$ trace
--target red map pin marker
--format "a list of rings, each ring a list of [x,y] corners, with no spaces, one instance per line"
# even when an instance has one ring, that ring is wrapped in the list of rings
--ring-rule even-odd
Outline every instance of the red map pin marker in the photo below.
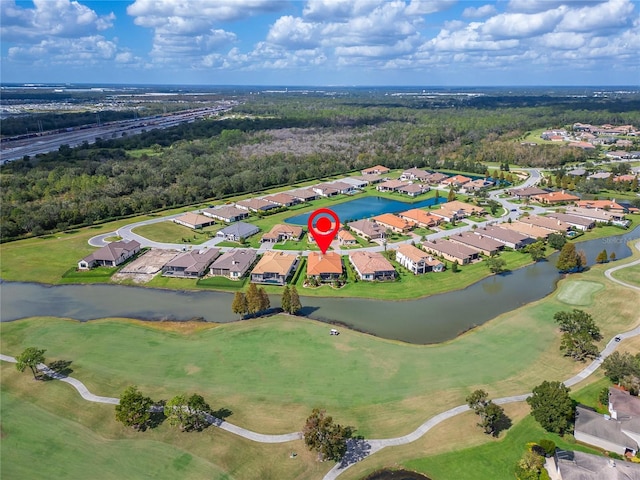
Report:
[[[339,219],[336,213],[329,209],[325,208],[321,208],[313,211],[308,220],[308,229],[315,240],[322,253],[325,254],[329,246],[337,234],[340,227]]]

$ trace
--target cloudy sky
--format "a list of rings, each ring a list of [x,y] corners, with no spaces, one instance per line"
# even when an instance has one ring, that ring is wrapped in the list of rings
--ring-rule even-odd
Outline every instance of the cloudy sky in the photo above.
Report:
[[[631,0],[509,0],[487,1],[425,0],[161,0],[104,1],[36,0],[32,1],[0,0],[2,82],[69,82],[108,83],[284,85],[636,85],[640,83],[640,4]]]

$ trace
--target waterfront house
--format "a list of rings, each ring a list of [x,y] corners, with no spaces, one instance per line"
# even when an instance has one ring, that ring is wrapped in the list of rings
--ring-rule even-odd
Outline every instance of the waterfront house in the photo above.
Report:
[[[325,197],[331,197],[339,194],[340,190],[329,183],[325,183],[312,186],[311,189],[320,196]]]
[[[450,236],[449,239],[454,242],[456,242],[471,248],[485,255],[490,256],[497,254],[504,246],[504,244],[489,237],[479,234],[478,235],[469,231],[462,232]]]
[[[248,211],[259,212],[264,212],[272,209],[279,208],[279,205],[268,201],[261,198],[252,198],[243,200],[236,203],[237,207]]]
[[[382,226],[368,219],[363,219],[348,223],[349,228],[357,235],[368,240],[383,239],[386,237],[385,228]]]
[[[198,278],[204,275],[211,264],[220,254],[219,249],[215,248],[208,249],[194,250],[181,253],[168,262],[162,269],[162,275],[166,276],[188,278]]]
[[[268,201],[277,205],[281,207],[290,207],[300,202],[297,198],[289,194],[285,193],[277,193],[272,195],[264,197],[264,200]]]
[[[349,253],[349,258],[350,262],[360,279],[364,281],[382,281],[395,279],[396,273],[391,263],[379,252],[358,251]]]
[[[532,224],[518,221],[515,221],[510,223],[506,222],[501,224],[501,227],[507,229],[515,231],[525,235],[535,240],[539,239],[537,238],[547,239],[549,235],[553,233],[552,231]]]
[[[595,227],[596,223],[594,220],[574,215],[563,213],[552,212],[547,215],[547,217],[559,220],[579,230],[586,231],[591,229]]]
[[[430,271],[439,272],[443,271],[444,265],[441,261],[434,259],[432,255],[410,244],[400,244],[396,252],[396,261],[401,265],[415,274],[423,274]]]
[[[303,231],[302,227],[293,225],[277,224],[272,227],[270,231],[264,234],[261,239],[261,242],[266,242],[275,243],[289,240],[298,241],[302,238]]]
[[[219,257],[210,265],[210,274],[218,276],[224,276],[236,280],[242,278],[253,264],[257,256],[256,250],[252,249],[237,249],[226,252]]]
[[[640,465],[632,462],[618,460],[605,456],[590,454],[578,451],[566,451],[557,449],[553,457],[546,459],[545,467],[551,479],[558,480],[640,480]]]
[[[310,189],[300,189],[288,191],[289,194],[302,202],[307,202],[318,198],[318,194]]]
[[[474,234],[483,236],[497,241],[510,248],[517,250],[535,242],[535,240],[528,236],[513,230],[508,229],[497,226],[486,226],[475,230]]]
[[[428,178],[429,178],[431,174],[424,170],[413,167],[403,172],[400,177],[401,180],[417,180],[421,182],[426,182]]]
[[[307,276],[315,278],[322,282],[331,282],[340,278],[343,274],[342,258],[338,253],[330,252],[324,254],[320,252],[310,252],[307,258]]]
[[[571,225],[560,220],[556,218],[542,216],[536,215],[527,215],[520,217],[519,222],[525,223],[537,226],[551,231],[555,233],[566,233],[571,229]]]
[[[399,180],[393,179],[395,180],[388,180],[377,185],[376,188],[378,191],[385,192],[392,192],[396,191],[402,187],[404,187],[410,184],[408,181]]]
[[[440,182],[442,186],[447,186],[460,187],[466,183],[471,182],[471,178],[461,175],[454,175],[454,176],[446,178]]]
[[[373,217],[372,220],[386,229],[389,229],[397,233],[405,233],[411,230],[415,225],[412,221],[408,221],[390,213],[386,213]]]
[[[122,240],[111,242],[85,257],[78,262],[78,269],[83,270],[87,270],[97,266],[115,267],[121,264],[140,251],[141,244],[134,240],[129,241]]]
[[[398,216],[401,218],[414,223],[420,227],[431,228],[437,226],[443,218],[431,214],[430,212],[421,209],[413,209],[399,213]]]
[[[426,185],[415,183],[411,183],[413,184],[406,185],[399,188],[396,190],[400,193],[405,194],[411,197],[415,197],[429,191],[430,187]]]
[[[439,240],[429,240],[422,243],[426,251],[435,255],[441,256],[447,260],[463,265],[470,263],[479,259],[479,253],[478,251],[460,243],[447,240],[437,239]]]
[[[288,253],[281,251],[266,251],[251,272],[251,282],[256,283],[281,285],[285,285],[287,280],[294,271],[298,264],[298,255]]]

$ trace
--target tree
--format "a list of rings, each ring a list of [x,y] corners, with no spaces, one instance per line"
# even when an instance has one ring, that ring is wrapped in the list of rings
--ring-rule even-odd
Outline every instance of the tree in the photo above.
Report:
[[[290,311],[291,307],[291,295],[290,290],[288,285],[285,285],[282,296],[281,301],[281,307],[283,311],[287,313]]]
[[[451,267],[452,274],[453,273],[457,273],[459,270],[458,263],[455,261],[453,261]]]
[[[609,256],[610,260],[610,261],[614,261],[616,260],[616,256],[615,252],[611,252],[610,257]]]
[[[606,249],[604,249],[597,255],[596,259],[596,263],[605,263],[607,262],[609,257],[608,256]]]
[[[497,257],[491,257],[486,259],[486,263],[492,273],[496,274],[500,273],[504,271],[506,267],[506,262],[503,258]]]
[[[291,300],[289,312],[290,314],[295,315],[302,309],[302,307],[299,296],[297,290],[295,286],[292,286],[291,291]]]
[[[258,290],[260,307],[259,311],[263,312],[269,309],[270,307],[270,300],[268,295],[263,287],[260,287]]]
[[[353,432],[355,431],[352,427],[344,426],[334,423],[331,416],[327,416],[325,411],[315,408],[306,421],[303,430],[303,435],[305,443],[309,449],[318,453],[318,456],[321,461],[327,460],[340,461],[346,452],[347,448],[347,440],[352,437]]]
[[[255,283],[250,283],[245,296],[247,304],[247,309],[249,314],[254,315],[261,310],[261,297],[257,287]]]
[[[195,393],[187,398],[186,395],[177,395],[170,400],[165,406],[165,414],[170,424],[174,426],[178,426],[183,431],[191,431],[195,430],[200,431],[207,427],[210,424],[208,419],[212,412],[211,408],[201,395]]]
[[[597,346],[592,342],[601,340],[602,336],[599,328],[591,316],[582,310],[575,309],[570,312],[564,311],[558,312],[554,315],[554,319],[559,325],[561,333],[563,332],[560,349],[564,351],[566,356],[569,356],[578,361],[583,361],[587,358],[596,358],[598,354]]]
[[[454,187],[453,189],[453,185],[448,192],[447,201],[448,202],[454,201],[456,197]]]
[[[563,273],[579,271],[581,264],[581,260],[576,251],[574,243],[567,243],[562,247],[556,266],[559,271]]]
[[[480,389],[475,391],[470,395],[466,399],[468,406],[481,418],[477,425],[482,428],[486,434],[496,434],[498,423],[504,418],[504,412],[503,408],[489,400],[487,392]]]
[[[139,431],[144,431],[147,427],[151,418],[151,414],[150,409],[153,404],[151,398],[143,396],[136,386],[130,386],[121,394],[119,403],[115,408],[115,414],[116,420]]]
[[[487,206],[488,206],[490,210],[492,215],[495,215],[498,210],[501,206],[501,204],[500,203],[492,199],[487,202]]]
[[[620,353],[616,351],[614,352],[605,359],[602,364],[604,373],[613,383],[621,384],[624,378],[631,376],[640,377],[640,357],[631,355],[629,352]]]
[[[556,381],[551,382],[545,381],[534,388],[532,394],[526,401],[530,405],[532,415],[540,424],[544,428],[548,431],[560,434],[570,431],[574,417],[575,411],[573,400],[569,396],[570,389],[560,382]]]
[[[232,312],[239,315],[241,318],[248,313],[248,307],[246,298],[243,292],[236,292],[233,299],[232,306]]]
[[[567,242],[567,240],[565,236],[561,234],[557,233],[553,233],[548,236],[547,241],[548,245],[553,248],[557,250],[561,250]]]
[[[28,367],[30,368],[35,380],[38,380],[38,365],[45,362],[44,354],[47,350],[43,349],[39,349],[35,347],[27,347],[21,354],[16,357],[17,362],[16,367],[18,371],[23,372]]]
[[[537,262],[541,260],[545,257],[545,252],[546,248],[543,241],[537,241],[536,242],[528,246],[528,252],[531,256],[532,261]]]

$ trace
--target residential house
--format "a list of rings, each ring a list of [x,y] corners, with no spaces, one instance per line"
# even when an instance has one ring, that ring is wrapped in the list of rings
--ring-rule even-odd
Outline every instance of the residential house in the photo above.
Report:
[[[595,227],[596,223],[594,220],[574,215],[562,213],[552,212],[547,215],[547,217],[556,219],[563,222],[568,224],[574,228],[579,230],[586,231],[591,229]]]
[[[300,202],[300,200],[293,196],[289,194],[285,193],[277,193],[263,198],[265,200],[275,204],[281,207],[290,207]]]
[[[530,197],[532,201],[538,202],[544,204],[562,204],[575,202],[581,200],[577,196],[566,193],[563,189],[563,191],[558,191],[546,193],[544,194],[534,195]]]
[[[431,185],[437,185],[449,177],[448,175],[438,172],[434,172],[426,179],[426,183],[430,184]]]
[[[535,240],[528,236],[520,233],[516,231],[500,227],[501,226],[486,226],[475,230],[474,234],[483,236],[497,241],[512,249],[517,250],[525,247],[525,246],[535,242]]]
[[[410,184],[408,181],[398,180],[388,180],[377,185],[376,188],[378,191],[387,192],[392,192],[396,191],[402,187],[404,187]]]
[[[348,178],[354,179],[361,182],[366,182],[366,185],[370,185],[379,183],[385,180],[387,178],[386,177],[382,175],[372,174],[368,174],[368,175],[349,177]],[[347,179],[343,179],[344,182]],[[363,187],[359,187],[357,188],[361,188]]]
[[[212,218],[202,215],[191,212],[186,213],[173,219],[173,222],[186,226],[193,229],[200,229],[204,227],[209,226],[215,223],[215,222]]]
[[[634,175],[628,174],[626,175],[620,175],[613,178],[613,182],[615,183],[624,182],[633,182],[637,177]]]
[[[355,190],[353,185],[351,183],[342,181],[335,181],[328,184],[333,188],[337,189],[340,194],[353,194]]]
[[[261,239],[261,242],[266,242],[275,243],[289,240],[298,241],[302,238],[303,231],[302,227],[293,225],[277,224],[272,227],[270,231],[264,234]]]
[[[386,229],[389,229],[397,233],[404,233],[409,231],[416,225],[412,222],[408,221],[390,213],[387,213],[376,216],[371,219]]]
[[[574,177],[578,177],[585,176],[587,172],[585,169],[581,168],[577,168],[567,172],[567,175]]]
[[[121,240],[119,241],[111,242],[85,257],[78,262],[78,269],[83,270],[87,270],[97,266],[115,267],[121,264],[139,252],[141,247],[140,243],[134,240],[127,241]]]
[[[339,180],[343,183],[348,184],[352,187],[352,190],[358,189],[362,189],[369,185],[369,181],[368,181],[362,177],[346,177]]]
[[[605,456],[595,455],[577,451],[569,451],[557,450],[554,457],[547,459],[545,466],[549,474],[549,478],[556,480],[640,480],[640,466],[636,463],[616,460]]]
[[[223,206],[205,209],[201,212],[206,216],[220,220],[227,223],[232,223],[246,218],[250,215],[245,209],[241,209],[235,206],[231,205],[225,205]]]
[[[471,178],[461,175],[454,175],[454,176],[446,178],[440,182],[441,185],[446,186],[460,187],[466,183],[471,182]]]
[[[490,256],[497,254],[504,246],[504,244],[498,241],[480,234],[477,235],[469,231],[462,232],[450,236],[449,239],[454,242],[456,242],[471,248],[485,255]]]
[[[431,271],[440,272],[444,270],[444,264],[428,253],[410,244],[400,244],[396,252],[396,261],[401,265],[410,271],[415,274],[423,274]]]
[[[573,147],[580,148],[584,150],[593,150],[596,148],[592,143],[581,141],[572,141],[568,143],[568,147]]]
[[[431,174],[424,170],[413,167],[413,168],[406,170],[401,174],[400,179],[403,180],[412,180],[410,181],[416,180],[421,182],[425,182],[429,178]]]
[[[426,251],[438,256],[441,256],[447,260],[463,265],[467,264],[479,259],[479,253],[478,251],[460,243],[447,240],[437,239],[439,240],[429,240],[422,243]]]
[[[418,227],[431,228],[437,226],[443,218],[430,214],[432,213],[418,208],[399,213],[398,216],[403,219],[415,223]]]
[[[257,283],[281,285],[285,285],[287,280],[294,271],[298,264],[298,255],[288,253],[281,251],[272,251],[266,251],[251,272],[251,282]]]
[[[376,165],[376,166],[365,169],[361,171],[362,175],[370,175],[374,174],[379,175],[384,175],[389,173],[390,169],[381,165]]]
[[[413,184],[406,185],[399,188],[396,190],[400,193],[405,194],[411,197],[415,197],[429,191],[430,187],[426,185],[415,183],[411,183]]]
[[[513,196],[518,199],[529,198],[536,195],[543,195],[549,193],[548,191],[535,187],[523,187],[525,188],[520,188],[507,190],[507,193]]]
[[[599,172],[590,175],[586,178],[596,180],[606,180],[613,174],[610,172]]]
[[[612,212],[623,213],[626,211],[625,207],[619,204],[614,200],[602,199],[604,200],[581,200],[574,202],[577,207],[592,209],[600,209]]]
[[[212,263],[210,267],[210,274],[218,276],[224,276],[236,280],[243,277],[256,260],[257,254],[256,250],[252,249],[234,249],[223,254]]]
[[[273,209],[281,207],[274,203],[268,201],[261,198],[252,198],[236,202],[237,207],[248,211],[259,212],[264,212]]]
[[[609,390],[609,415],[603,415],[579,405],[576,410],[574,433],[576,440],[609,451],[622,455],[629,453],[633,455],[638,451],[640,435],[640,399],[612,386]]]
[[[492,187],[496,183],[486,179],[478,179],[465,183],[460,190],[463,193],[472,193],[488,188]]]
[[[315,185],[311,188],[314,192],[323,197],[331,197],[340,194],[340,190],[329,183]]]
[[[314,191],[310,189],[300,189],[296,190],[292,190],[288,192],[291,196],[303,202],[307,202],[318,198],[318,194]]]
[[[386,236],[384,227],[368,219],[364,219],[355,221],[348,224],[349,228],[357,235],[367,240],[384,239]]]
[[[349,253],[349,260],[361,280],[366,281],[378,281],[393,280],[396,276],[396,272],[392,265],[380,252],[359,251]]]
[[[520,221],[515,221],[510,223],[506,222],[501,224],[501,227],[507,229],[515,231],[528,236],[533,239],[536,240],[540,238],[547,239],[549,235],[553,233],[552,231],[529,223],[524,223]]]
[[[519,218],[520,222],[529,224],[544,228],[553,232],[558,233],[566,233],[571,229],[571,225],[562,221],[558,219],[549,217],[534,215],[526,215]]]
[[[215,248],[207,249],[193,250],[181,253],[168,262],[162,269],[162,275],[167,276],[187,278],[198,278],[204,275],[211,264],[218,257],[220,253],[219,249]]]
[[[626,227],[629,225],[629,221],[625,219],[625,215],[622,213],[614,212],[596,208],[572,207],[566,207],[566,213],[579,216],[585,218],[591,219],[598,223],[610,223]]]
[[[455,200],[453,201],[444,203],[440,205],[440,209],[431,211],[431,213],[442,218],[447,221],[462,219],[474,215],[486,215],[487,213],[483,208],[467,203]]]
[[[344,229],[340,229],[337,235],[338,242],[340,245],[347,246],[353,246],[357,245],[357,241],[355,237],[348,231]]]
[[[320,252],[310,252],[307,258],[307,276],[316,278],[322,282],[331,282],[339,279],[343,274],[342,258],[338,253],[330,252],[324,254]]]
[[[238,222],[221,229],[216,234],[217,237],[230,241],[238,242],[242,239],[246,239],[255,234],[259,232],[259,228],[253,225],[243,222]]]

